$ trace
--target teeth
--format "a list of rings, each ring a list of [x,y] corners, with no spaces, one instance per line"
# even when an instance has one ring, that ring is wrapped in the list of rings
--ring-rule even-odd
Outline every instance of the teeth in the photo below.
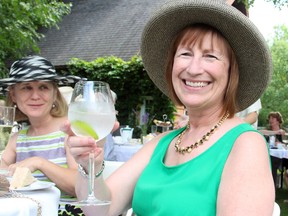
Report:
[[[186,81],[186,85],[193,87],[204,87],[208,85],[208,83],[204,82],[192,82]]]

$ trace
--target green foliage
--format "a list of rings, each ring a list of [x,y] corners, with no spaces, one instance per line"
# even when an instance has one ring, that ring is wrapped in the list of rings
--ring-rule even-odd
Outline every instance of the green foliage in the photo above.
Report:
[[[273,64],[273,73],[271,82],[269,86],[263,95],[261,99],[262,105],[262,109],[260,113],[259,120],[259,125],[263,126],[267,126],[267,117],[270,111],[278,111],[282,114],[284,121],[284,126],[288,127],[288,63],[287,65],[288,59],[288,27],[284,26],[279,26],[275,27],[275,35],[272,42],[270,47],[272,56]]]
[[[0,7],[0,78],[6,77],[7,69],[5,66],[5,60],[9,59],[18,58],[28,54],[30,50],[38,53],[39,49],[37,42],[44,36],[38,32],[40,27],[44,27],[48,28],[54,26],[56,26],[63,16],[70,13],[71,4],[65,4],[56,0],[1,0]]]
[[[288,4],[288,0],[264,0],[267,2],[271,2],[273,3],[275,7],[280,9],[286,6],[287,8]],[[252,7],[255,1],[256,0],[234,0],[236,1],[240,3],[240,2],[245,3],[243,4],[247,7],[246,8]]]
[[[276,7],[280,9],[281,8],[285,7],[286,6],[287,8],[288,4],[288,0],[265,0],[268,2],[273,2],[273,3],[275,6]]]
[[[172,119],[175,108],[170,99],[163,94],[153,83],[148,76],[143,66],[142,59],[138,56],[133,56],[130,61],[125,61],[119,58],[112,56],[108,57],[102,57],[90,62],[74,58],[68,63],[68,69],[69,73],[91,80],[100,80],[109,83],[110,87],[117,95],[116,109],[119,113],[117,117],[121,125],[129,125],[135,128],[135,127],[139,126],[139,114],[140,108],[143,103],[143,100],[146,100],[146,105],[149,116],[148,128],[150,128],[153,118],[162,120],[163,114],[167,114],[170,119]]]

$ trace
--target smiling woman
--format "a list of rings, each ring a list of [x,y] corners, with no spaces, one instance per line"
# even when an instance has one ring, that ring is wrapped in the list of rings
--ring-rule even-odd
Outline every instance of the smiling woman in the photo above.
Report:
[[[154,11],[143,30],[141,44],[141,55],[146,72],[157,87],[178,105],[184,105],[190,118],[186,127],[162,133],[145,144],[136,154],[105,181],[99,180],[95,181],[95,192],[99,196],[112,198],[108,215],[118,215],[126,208],[132,206],[136,215],[156,216],[173,215],[192,215],[196,216],[211,215],[272,215],[275,194],[269,161],[269,155],[265,140],[259,132],[234,115],[250,106],[262,95],[270,81],[272,70],[272,63],[268,45],[262,35],[249,18],[223,0],[170,0]],[[69,145],[74,158],[88,170],[88,153],[91,142],[88,137],[76,137],[70,132]],[[79,176],[76,188],[78,198],[86,197],[82,186],[88,184],[86,179]],[[95,150],[95,167],[99,169],[104,156],[96,145]],[[88,148],[80,148],[84,143]],[[69,133],[69,126],[65,130]]]
[[[16,61],[12,64],[8,78],[0,80],[0,86],[8,90],[7,101],[7,105],[16,107],[16,121],[26,121],[30,124],[18,132],[12,135],[2,156],[2,166],[9,169],[13,172],[19,167],[26,167],[32,172],[34,177],[41,181],[49,181],[54,182],[61,191],[61,201],[64,197],[66,202],[73,201],[76,199],[71,197],[75,196],[75,182],[77,165],[71,155],[66,143],[66,134],[60,131],[60,126],[64,124],[67,120],[68,105],[59,90],[57,85],[72,82],[79,80],[81,78],[72,76],[64,77],[57,75],[54,67],[51,62],[44,58],[39,56],[29,56]],[[59,212],[65,214],[65,205],[62,204]],[[67,211],[74,215],[74,208],[68,207]]]
[[[229,45],[221,35],[219,32],[213,30],[207,26],[199,25],[194,25],[194,28],[187,28],[180,32],[171,48],[170,53],[175,53],[175,56],[168,57],[167,78],[169,84],[168,87],[172,93],[175,103],[179,105],[183,105],[183,100],[188,99],[194,103],[200,102],[204,99],[203,94],[213,87],[214,91],[211,93],[214,95],[215,101],[210,102],[214,104],[221,103],[217,98],[216,94],[222,94],[228,83],[228,72],[224,74],[222,71],[228,71],[229,65],[234,63],[231,59],[235,59],[234,53]],[[230,74],[231,80],[236,83],[238,82],[238,70],[232,70]],[[235,101],[236,91],[234,90],[231,94],[229,101]],[[185,88],[181,90],[183,84],[185,84]],[[202,73],[202,71],[207,71],[208,73]],[[181,80],[177,79],[180,75]],[[207,102],[207,106],[211,106]],[[232,110],[233,113],[236,110]]]

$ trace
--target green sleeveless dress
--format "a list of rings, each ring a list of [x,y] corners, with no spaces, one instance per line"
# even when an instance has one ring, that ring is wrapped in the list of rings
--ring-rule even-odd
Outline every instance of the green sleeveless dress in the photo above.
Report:
[[[179,216],[211,216],[216,215],[216,207],[218,190],[224,166],[237,137],[243,133],[249,131],[257,131],[248,124],[244,123],[237,126],[229,131],[212,146],[204,152],[192,160],[176,166],[166,166],[163,162],[168,147],[173,138],[182,132],[185,128],[174,131],[161,139],[154,152],[149,163],[141,175],[135,187],[132,204],[133,211],[138,216]]]

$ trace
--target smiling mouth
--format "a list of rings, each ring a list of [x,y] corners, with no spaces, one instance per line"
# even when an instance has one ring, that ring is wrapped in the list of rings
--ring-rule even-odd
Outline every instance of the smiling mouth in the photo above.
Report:
[[[185,81],[185,83],[187,86],[196,87],[204,87],[208,85],[210,83],[206,82],[195,82]]]

